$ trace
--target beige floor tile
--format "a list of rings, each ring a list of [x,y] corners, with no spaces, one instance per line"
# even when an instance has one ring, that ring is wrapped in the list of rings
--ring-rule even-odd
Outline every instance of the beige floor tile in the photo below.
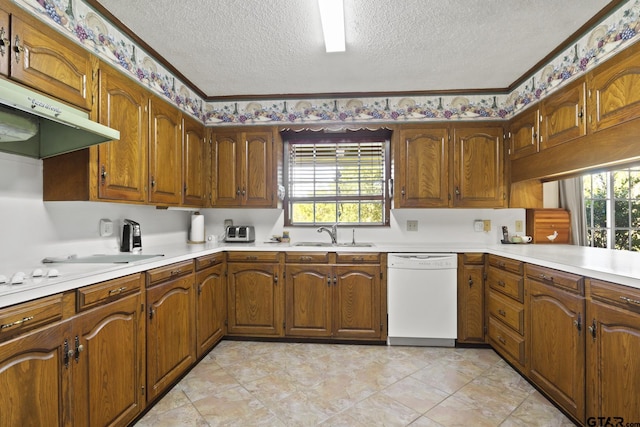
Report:
[[[313,426],[318,425],[332,417],[338,413],[327,406],[324,402],[320,402],[311,398],[305,392],[298,392],[269,405],[269,409],[283,422],[288,426]]]
[[[205,397],[217,394],[231,388],[239,386],[238,381],[214,363],[204,364],[199,364],[193,368],[177,386],[181,388],[191,401],[199,400]]]
[[[195,408],[190,403],[159,414],[159,411],[151,411],[144,416],[136,425],[138,427],[204,427],[209,426],[207,422]]]
[[[421,416],[421,414],[385,395],[380,392],[358,403],[354,406],[343,412],[357,421],[357,422],[371,426],[383,426],[387,427],[398,426],[406,426]]]
[[[207,422],[213,426],[234,426],[271,425],[280,423],[278,419],[259,401],[243,388],[239,386],[224,391],[216,395],[207,397],[193,402],[193,405]]]
[[[539,392],[535,391],[509,416],[501,426],[508,427],[528,427],[532,426],[549,427],[568,427],[574,425],[561,411],[551,404]]]
[[[157,402],[149,412],[149,414],[153,412],[154,413],[161,414],[190,403],[190,401],[180,386],[176,386],[167,393],[161,400]]]
[[[505,418],[504,414],[496,414],[489,408],[451,396],[430,410],[424,415],[433,420],[447,427],[467,426],[482,427],[491,427],[498,426]]]
[[[420,413],[424,413],[447,398],[449,394],[445,392],[415,379],[409,377],[401,380],[383,390],[382,393],[390,397],[408,407]]]
[[[441,424],[440,424],[433,420],[425,416],[422,416],[410,424],[410,427],[445,427]]]

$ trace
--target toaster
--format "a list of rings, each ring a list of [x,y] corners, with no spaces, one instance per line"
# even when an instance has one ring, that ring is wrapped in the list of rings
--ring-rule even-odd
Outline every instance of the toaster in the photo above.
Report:
[[[253,226],[227,226],[225,232],[225,242],[237,242],[246,243],[255,241],[255,230]]]

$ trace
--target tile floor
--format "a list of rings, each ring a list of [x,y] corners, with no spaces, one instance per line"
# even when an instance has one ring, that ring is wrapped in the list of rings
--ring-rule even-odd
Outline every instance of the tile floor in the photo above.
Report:
[[[570,426],[574,425],[491,349],[465,349],[347,345],[222,341],[179,383],[137,423],[136,427],[153,426],[379,426]]]

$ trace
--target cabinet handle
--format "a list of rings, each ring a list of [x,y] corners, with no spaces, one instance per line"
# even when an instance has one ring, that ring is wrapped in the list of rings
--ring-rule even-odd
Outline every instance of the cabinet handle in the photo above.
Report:
[[[334,275],[333,282],[334,286],[337,286],[337,277],[338,276]]]
[[[23,51],[24,51],[24,47],[20,45],[20,39],[18,35],[16,35],[14,45],[14,49],[16,64],[19,64],[20,60],[20,56]]]
[[[278,283],[278,277],[277,273],[274,277],[274,283],[277,287]]]
[[[505,282],[501,281],[503,280],[498,280],[496,283],[497,285],[502,287],[506,287]]]
[[[170,276],[176,276],[182,273],[182,270],[180,269],[176,269],[178,270],[174,270],[170,271]]]
[[[579,335],[582,329],[581,315],[582,314],[578,313],[578,317],[577,320],[574,320],[574,325],[577,329]]]
[[[406,193],[405,192],[405,187],[403,186],[401,190],[401,194],[404,199]]]
[[[101,168],[101,173],[100,175],[103,183],[104,183],[106,179],[108,174],[104,165],[102,165]]]
[[[242,196],[244,197],[246,193],[245,187],[244,186],[241,192]]]
[[[584,116],[583,109],[583,108],[581,108],[578,114],[578,118],[579,118],[582,123],[583,121]]]
[[[10,39],[6,37],[6,31],[4,27],[0,28],[0,56],[4,57],[8,47],[10,46]]]
[[[312,259],[312,257],[310,256],[301,256],[300,259],[302,261],[311,261]]]
[[[122,287],[114,289],[113,289],[109,291],[109,296],[122,293],[123,291],[127,289],[127,287]]]
[[[239,196],[240,196],[240,189],[241,188],[237,187],[236,195]]]
[[[469,287],[472,287],[473,285],[473,281],[471,276],[469,276],[468,283]]]
[[[359,256],[354,256],[353,258],[352,256],[352,261],[356,262],[360,262],[364,261],[364,257],[361,256],[357,257]]]
[[[149,307],[149,318],[150,320],[153,319],[153,318],[155,314],[155,309],[153,307]]]
[[[592,323],[588,328],[593,340],[597,339],[596,338],[596,335],[597,327],[595,319],[594,320],[593,318]]]
[[[151,187],[154,188],[156,184],[155,178],[152,175],[151,180]]]
[[[77,363],[79,360],[80,353],[84,351],[84,347],[81,343],[80,345],[79,337],[77,335],[75,338],[75,359]]]
[[[506,317],[506,312],[504,310],[500,309],[499,308],[498,312],[501,316]]]
[[[640,305],[640,300],[637,300],[629,298],[625,296],[620,296],[620,299],[625,302],[629,304],[631,304]]]
[[[68,367],[70,358],[74,355],[74,351],[69,349],[69,344],[67,339],[65,339],[64,342],[63,346],[64,356],[64,364],[67,369]]]
[[[247,260],[254,261],[258,259],[258,257],[256,256],[246,256],[245,260],[246,259]]]
[[[461,193],[458,186],[456,186],[455,191],[456,198],[457,197],[459,198],[461,194]]]
[[[329,288],[331,285],[331,277],[329,274],[327,277],[327,284]]]
[[[10,323],[1,325],[0,330],[2,329],[6,329],[14,326],[18,326],[24,323],[34,319],[34,316],[28,316]]]
[[[506,268],[505,267],[505,263],[503,261],[499,261],[497,264],[498,267],[502,269]]]
[[[540,274],[539,276],[541,280],[552,282],[554,281],[554,278],[551,276],[547,276],[544,274]]]
[[[506,340],[501,336],[499,336],[497,337],[500,342],[504,345],[506,345]]]

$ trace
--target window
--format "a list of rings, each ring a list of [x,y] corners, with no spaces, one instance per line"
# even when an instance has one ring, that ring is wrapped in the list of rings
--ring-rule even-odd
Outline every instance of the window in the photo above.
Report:
[[[635,251],[640,251],[640,166],[631,168],[591,174],[583,177],[584,195],[584,203],[588,246]]]
[[[285,200],[285,225],[324,225],[337,223],[351,225],[389,225],[389,200],[387,186],[390,171],[389,156],[390,132],[360,130],[341,133],[314,132],[308,131],[296,133],[290,132],[283,134],[285,145],[285,180],[287,184]]]

